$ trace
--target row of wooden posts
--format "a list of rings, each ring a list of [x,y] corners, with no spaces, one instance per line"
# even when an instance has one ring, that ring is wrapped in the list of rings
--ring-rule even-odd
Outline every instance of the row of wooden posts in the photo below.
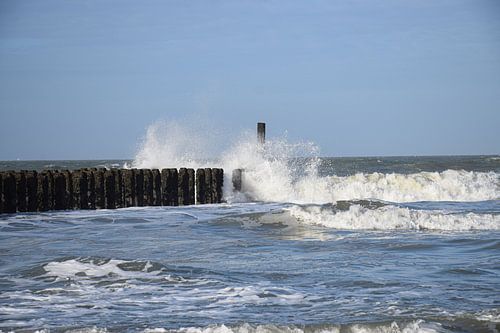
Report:
[[[173,169],[102,169],[92,168],[71,171],[67,170],[59,171],[10,171],[0,172],[0,213],[33,212],[55,210],[86,209],[110,209],[140,206],[173,206],[198,204],[221,203],[223,194],[223,169],[217,168],[191,169],[187,168]]]

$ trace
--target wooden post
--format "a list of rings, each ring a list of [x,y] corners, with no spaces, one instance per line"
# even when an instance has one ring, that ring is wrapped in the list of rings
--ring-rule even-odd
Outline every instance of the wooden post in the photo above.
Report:
[[[73,191],[73,209],[89,209],[88,188],[88,174],[90,173],[83,170],[77,170],[72,173]]]
[[[37,193],[38,195],[38,211],[47,211],[53,209],[53,199],[54,195],[53,182],[53,176],[52,171],[46,170],[39,174],[38,189]]]
[[[124,207],[131,207],[136,206],[136,199],[135,195],[136,191],[135,178],[135,171],[132,169],[127,169],[123,171],[124,195]]]
[[[160,172],[157,168],[152,170],[153,180],[153,205],[156,206],[161,206],[162,197],[161,196],[161,177]]]
[[[179,205],[188,205],[189,203],[189,176],[186,168],[180,168],[178,174],[178,189],[179,201]]]
[[[115,207],[118,208],[122,208],[124,207],[123,200],[123,179],[122,170],[120,169],[112,169],[113,172],[115,176]]]
[[[22,170],[15,173],[16,183],[17,207],[17,211],[20,212],[25,212],[27,211],[26,182],[26,175],[24,170]]]
[[[204,204],[206,199],[205,177],[205,170],[203,169],[197,169],[196,172],[196,204]]]
[[[162,169],[161,174],[161,183],[162,189],[161,187],[162,197],[162,205],[167,206],[175,206],[179,205],[179,195],[178,186],[179,182],[178,178],[178,173],[177,169]]]
[[[54,187],[55,191],[54,200],[54,209],[57,210],[61,210],[68,209],[67,203],[66,192],[66,179],[64,174],[60,172],[56,172],[54,175]]]
[[[206,192],[204,204],[209,204],[213,203],[212,190],[212,181],[213,173],[211,168],[205,168],[205,190]]]
[[[257,124],[257,129],[258,143],[262,145],[265,143],[265,139],[266,125],[265,123],[260,122],[258,123]]]
[[[38,181],[37,172],[35,171],[30,171],[26,173],[26,177],[27,199],[27,211],[29,212],[33,212],[37,211],[38,205],[37,207],[38,193]]]
[[[0,172],[0,214],[4,212],[3,208],[4,206],[3,186],[3,172]]]
[[[38,177],[37,187],[38,185],[37,194],[37,210],[42,212],[45,211],[49,210],[49,182],[48,175],[46,171],[44,171],[39,174],[38,175],[37,179]]]
[[[211,189],[211,203],[218,203],[217,181],[218,173],[218,169],[216,168],[212,168],[212,172]]]
[[[14,172],[7,172],[3,174],[3,182],[4,204],[4,213],[15,213],[17,210],[17,198],[16,181],[16,177]]]
[[[188,180],[188,205],[194,205],[195,203],[195,173],[194,169],[190,169],[192,168],[188,169],[187,168]]]
[[[136,206],[140,207],[144,206],[144,173],[142,169],[139,169],[135,171],[136,198]]]
[[[72,172],[68,170],[62,170],[61,173],[64,176],[65,180],[65,206],[67,206],[63,209],[72,209],[73,207],[73,187],[72,176]]]
[[[219,168],[214,168],[212,176],[214,181],[213,182],[214,188],[211,192],[216,196],[214,197],[212,202],[215,203],[220,203],[222,202],[223,192],[223,180],[224,176],[223,173],[223,169]],[[215,170],[215,175],[214,173]]]
[[[152,171],[149,169],[143,169],[144,177],[144,206],[152,206],[154,201],[153,176]]]
[[[234,169],[232,173],[232,178],[233,190],[237,192],[241,192],[242,188],[242,169]]]
[[[99,168],[99,169],[93,172],[94,173],[95,187],[95,205],[96,209],[101,209],[105,208],[105,199],[104,178],[104,174],[106,170],[107,169],[101,168]]]
[[[115,199],[116,194],[115,175],[113,171],[111,170],[107,170],[104,174],[104,178],[105,200],[105,208],[108,209],[112,209],[116,208]]]
[[[90,209],[95,210],[96,208],[96,174],[97,168],[93,168],[86,171],[87,179],[87,191],[88,209]],[[70,176],[71,178],[71,173]]]

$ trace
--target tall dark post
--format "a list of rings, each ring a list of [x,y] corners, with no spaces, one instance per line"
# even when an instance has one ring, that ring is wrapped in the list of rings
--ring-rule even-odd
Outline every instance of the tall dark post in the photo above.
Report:
[[[115,176],[115,204],[116,208],[122,208],[124,207],[123,200],[123,179],[122,170],[120,169],[113,169],[113,172]]]
[[[112,209],[116,208],[115,198],[116,194],[115,173],[111,170],[107,170],[104,174],[104,178],[105,200],[105,208],[108,209]]]
[[[72,209],[79,209],[81,208],[80,201],[80,191],[81,187],[80,184],[81,172],[80,170],[76,170],[72,172],[72,178],[71,176],[72,181],[73,197],[71,201],[72,201]]]
[[[89,209],[88,190],[88,174],[90,173],[83,170],[77,170],[72,173],[73,191],[73,209]]]
[[[95,205],[96,209],[101,209],[105,208],[105,200],[104,179],[104,172],[107,170],[103,168],[99,168],[99,169],[94,171],[95,189]]]
[[[38,181],[37,172],[35,171],[30,171],[26,173],[27,200],[27,211],[32,212],[33,212],[37,211],[38,189]]]
[[[151,170],[149,169],[143,169],[144,177],[144,206],[152,206],[153,204],[154,198],[153,179],[153,175]]]
[[[125,169],[127,170],[123,170],[123,176],[124,198],[124,207],[131,207],[136,206],[136,199],[135,195],[136,191],[135,178],[135,171],[132,169]]]
[[[161,187],[162,197],[162,205],[167,206],[175,206],[179,205],[178,177],[178,173],[177,169],[162,169],[161,174],[161,183],[162,189]]]
[[[135,171],[135,175],[136,195],[136,206],[140,207],[144,206],[144,173],[142,169],[138,169],[136,170]]]
[[[191,169],[187,169],[188,177],[188,205],[194,205],[195,203],[195,170],[190,168]]]
[[[215,187],[212,192],[215,196],[214,200],[213,198],[213,203],[220,203],[222,202],[223,192],[223,180],[224,176],[223,173],[223,169],[219,168],[215,168],[214,170],[213,168],[213,174],[212,176],[214,180],[213,183],[214,187]],[[215,170],[215,175],[214,173]]]
[[[93,168],[86,171],[87,177],[87,191],[88,209],[92,209],[92,210],[96,209],[96,179],[95,177],[97,169]],[[71,178],[71,173],[70,176]]]
[[[16,177],[14,172],[8,172],[3,174],[3,182],[4,204],[4,213],[15,213],[17,210],[17,200],[16,181]]]
[[[242,188],[242,169],[234,169],[232,173],[232,179],[233,189],[234,191],[241,192]]]
[[[266,124],[264,123],[259,122],[258,124],[257,122],[257,129],[258,143],[262,145],[265,143],[265,136],[266,128]]]
[[[213,169],[209,168],[205,168],[205,190],[206,194],[205,195],[205,199],[204,203],[207,204],[213,203],[212,193],[212,185]]]
[[[65,190],[66,204],[66,208],[64,209],[72,209],[73,205],[73,189],[72,176],[72,172],[68,170],[63,170],[60,172],[64,175],[65,179]]]
[[[205,178],[205,170],[203,169],[197,169],[196,172],[196,204],[204,204],[205,202],[206,197]]]
[[[3,189],[3,172],[0,172],[0,214],[4,212],[3,209],[4,204]]]
[[[38,189],[38,211],[47,211],[53,209],[53,193],[54,195],[53,186],[53,174],[51,170],[47,170],[42,172],[39,176]]]
[[[37,210],[40,211],[46,211],[50,209],[49,206],[49,200],[50,202],[49,193],[49,179],[48,175],[46,171],[44,171],[37,175],[38,180],[37,185],[38,186],[37,193]]]
[[[161,177],[160,172],[157,168],[152,170],[153,180],[153,205],[156,206],[161,206],[161,200],[162,202],[161,193]]]
[[[189,176],[186,168],[180,168],[178,174],[178,193],[179,205],[189,205]]]
[[[211,203],[217,203],[219,202],[217,188],[217,181],[218,173],[219,173],[217,168],[212,168],[211,193]]]
[[[54,209],[57,210],[61,210],[68,209],[67,203],[66,188],[66,178],[64,174],[60,172],[56,172],[54,175],[54,186],[55,190],[54,201]]]
[[[53,210],[54,208],[55,190],[54,176],[55,172],[54,170],[48,170],[49,179],[49,183],[50,201],[50,210]]]
[[[24,170],[15,173],[16,180],[17,200],[17,211],[20,212],[26,212],[27,210],[27,200],[26,192],[27,194],[26,185],[26,175]]]

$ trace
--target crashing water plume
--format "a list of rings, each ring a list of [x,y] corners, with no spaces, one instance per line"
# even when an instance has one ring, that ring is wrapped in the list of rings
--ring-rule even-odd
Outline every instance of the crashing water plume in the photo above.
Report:
[[[153,168],[186,167],[192,168],[221,167],[225,170],[224,189],[224,199],[229,202],[256,201],[323,204],[336,202],[340,200],[372,199],[393,202],[439,201],[468,201],[497,200],[500,196],[500,175],[492,171],[486,172],[459,170],[449,170],[430,172],[423,171],[408,174],[398,173],[363,172],[342,176],[332,174],[320,177],[319,170],[323,159],[319,158],[319,149],[314,143],[308,142],[290,143],[285,136],[268,140],[262,145],[258,144],[255,132],[246,131],[236,139],[219,134],[212,127],[193,125],[186,126],[179,122],[156,122],[150,126],[131,166],[137,168]],[[243,193],[234,193],[232,187],[231,174],[233,169],[243,169],[242,181],[243,185]]]

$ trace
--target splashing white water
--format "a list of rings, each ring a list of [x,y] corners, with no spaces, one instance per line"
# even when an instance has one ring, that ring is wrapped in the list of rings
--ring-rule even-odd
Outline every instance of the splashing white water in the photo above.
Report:
[[[285,138],[269,140],[263,145],[258,145],[254,134],[245,133],[229,147],[220,147],[212,130],[200,128],[191,128],[176,122],[157,122],[149,127],[142,145],[133,162],[132,167],[145,168],[188,167],[192,168],[207,167],[223,167],[225,176],[224,197],[228,202],[254,200],[262,201],[302,203],[331,203],[340,200],[365,199],[377,199],[396,202],[433,201],[469,201],[492,200],[500,198],[500,175],[494,172],[478,172],[458,170],[448,170],[441,172],[424,172],[409,174],[360,173],[344,177],[336,176],[322,177],[318,176],[319,157],[319,148],[312,143],[289,143]],[[244,169],[243,178],[243,195],[232,191],[231,172],[235,169]],[[223,153],[207,157],[215,145]]]
[[[316,203],[324,203],[335,202],[339,200],[366,199],[376,199],[394,202],[439,201],[470,201],[493,200],[500,197],[500,175],[493,172],[488,173],[459,170],[448,170],[441,172],[421,172],[413,174],[393,174],[374,173],[368,174],[360,173],[350,176],[343,177],[333,176],[320,178],[316,177],[307,177],[303,179],[296,185],[297,195],[303,202]]]
[[[438,211],[430,211],[416,210],[394,206],[386,206],[375,209],[366,208],[360,205],[351,205],[347,211],[339,211],[335,212],[328,208],[317,206],[304,206],[294,205],[284,211],[290,216],[282,221],[296,222],[308,225],[318,225],[330,228],[346,230],[433,230],[456,231],[489,230],[498,230],[500,227],[500,215],[490,214],[460,213],[454,214]]]
[[[202,137],[197,129],[185,126],[178,122],[172,122],[158,121],[149,126],[138,151],[131,166],[135,168],[153,168],[186,167],[193,168],[206,166],[208,163],[207,156],[210,152],[210,135],[206,138]],[[202,133],[207,135],[207,130]]]
[[[302,333],[306,332],[317,333],[337,333],[341,332],[364,333],[418,333],[449,332],[438,323],[428,322],[421,320],[404,323],[399,323],[395,322],[378,324],[359,324],[337,325],[323,325],[302,327],[300,326],[283,326],[268,324],[251,326],[248,322],[237,326],[215,325],[204,327],[189,327],[176,330],[169,330],[161,328],[147,329],[142,332],[147,333],[161,333],[165,332],[194,333]]]

